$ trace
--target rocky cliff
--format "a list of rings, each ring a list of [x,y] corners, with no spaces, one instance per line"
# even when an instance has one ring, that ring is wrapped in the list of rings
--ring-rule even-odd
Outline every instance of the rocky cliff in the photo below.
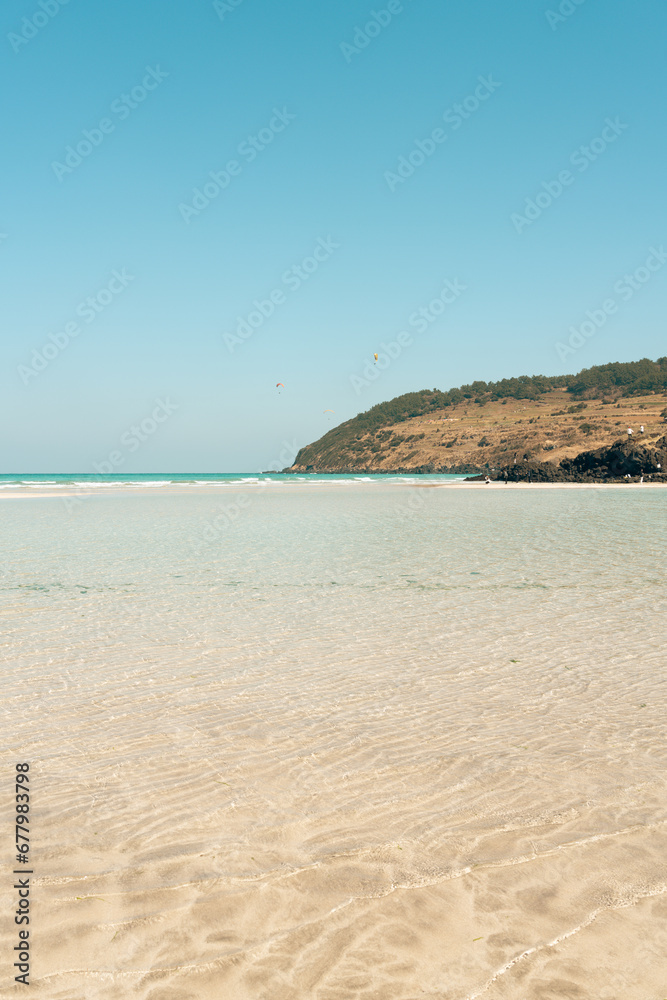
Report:
[[[495,472],[494,478],[501,480],[547,482],[598,482],[621,481],[628,477],[634,479],[643,475],[647,480],[664,481],[667,485],[667,435],[648,445],[633,439],[619,439],[610,446],[583,452],[570,459],[565,459],[558,464],[524,461],[506,465]]]

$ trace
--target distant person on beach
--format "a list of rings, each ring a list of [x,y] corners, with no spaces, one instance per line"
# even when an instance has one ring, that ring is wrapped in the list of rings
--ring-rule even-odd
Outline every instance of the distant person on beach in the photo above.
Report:
[[[489,479],[488,475],[486,476],[485,477],[485,484],[490,484],[491,482],[490,477]]]
[[[644,432],[644,425],[641,425],[640,428],[640,433],[643,434]]]
[[[633,434],[633,430],[630,428],[629,427],[627,431],[628,437],[631,437]]]

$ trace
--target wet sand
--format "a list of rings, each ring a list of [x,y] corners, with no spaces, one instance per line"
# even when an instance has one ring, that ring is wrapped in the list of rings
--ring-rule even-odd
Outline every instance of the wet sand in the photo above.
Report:
[[[56,498],[78,500],[103,495],[155,495],[156,493],[183,496],[196,494],[227,496],[233,488],[237,493],[239,488],[226,485],[186,486],[161,484],[154,486],[136,486],[128,487],[108,485],[89,492],[79,489],[75,490],[65,487],[22,489],[0,492],[0,500],[23,499]],[[515,490],[606,490],[651,489],[666,486],[664,482],[594,483],[550,483],[504,482],[492,481],[488,484],[481,482],[420,482],[417,476],[413,481],[391,483],[391,490],[431,489],[456,490],[476,490],[489,487]],[[315,488],[319,493],[325,490],[345,490],[350,488],[349,482],[311,484],[259,481],[254,484],[245,483],[241,489],[248,492],[284,490],[307,492]]]
[[[181,1000],[232,997],[236,1000],[556,1000],[663,998],[667,927],[667,818],[663,639],[667,598],[663,568],[667,525],[660,492],[588,487],[506,487],[504,504],[480,483],[438,490],[297,488],[264,490],[231,522],[219,521],[220,496],[175,492],[91,497],[70,517],[57,497],[6,505],[3,570],[5,777],[18,759],[31,760],[34,856],[34,956],[31,995],[52,1000]],[[16,942],[6,922],[0,943],[6,956]],[[4,879],[1,904],[11,913],[13,895]],[[251,486],[224,495],[250,496]],[[2,995],[23,996],[20,984]]]

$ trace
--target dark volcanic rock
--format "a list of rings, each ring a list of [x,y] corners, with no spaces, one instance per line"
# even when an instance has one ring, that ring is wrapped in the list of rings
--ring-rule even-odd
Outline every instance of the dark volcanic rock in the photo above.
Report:
[[[558,482],[571,481],[571,477],[558,466],[551,463],[543,463],[527,461],[523,461],[500,469],[495,478],[501,480],[507,479],[511,481]]]
[[[501,468],[495,479],[514,481],[557,482],[580,482],[621,480],[626,476],[636,477],[656,474],[660,476],[667,471],[667,435],[650,446],[643,445],[640,439],[619,440],[610,446],[587,452],[583,452],[571,459],[565,459],[558,465],[525,461]]]
[[[658,473],[665,469],[667,464],[667,438],[663,437],[650,448],[641,444],[641,439],[620,440],[608,447],[589,452],[584,452],[571,459],[563,460],[560,465],[562,470],[578,479],[593,477],[597,479],[622,478],[627,475],[636,476],[643,474]]]

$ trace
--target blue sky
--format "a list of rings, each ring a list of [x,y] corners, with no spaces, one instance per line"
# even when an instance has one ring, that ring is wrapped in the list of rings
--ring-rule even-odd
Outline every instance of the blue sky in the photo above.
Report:
[[[556,374],[610,361],[662,356],[667,269],[660,255],[665,233],[664,3],[652,0],[637,6],[596,0],[499,4],[490,0],[338,0],[328,5],[305,0],[193,0],[152,5],[95,0],[9,0],[0,13],[0,71],[4,100],[4,180],[0,202],[0,280],[2,284],[2,437],[0,468],[2,472],[92,472],[115,451],[120,471],[255,471],[273,466],[338,422],[402,392],[533,373]],[[591,313],[599,322],[591,336],[575,335]],[[402,331],[400,353],[384,354]],[[382,367],[364,371],[376,350]],[[127,445],[144,421],[143,440]]]

